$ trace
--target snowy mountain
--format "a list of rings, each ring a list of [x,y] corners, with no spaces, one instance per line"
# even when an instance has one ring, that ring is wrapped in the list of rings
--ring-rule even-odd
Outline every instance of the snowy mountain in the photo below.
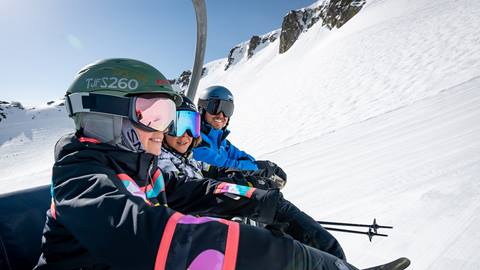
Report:
[[[24,107],[18,102],[0,102],[0,171],[2,176],[0,180],[0,193],[48,183],[51,177],[51,168],[53,160],[53,148],[56,142],[62,135],[72,131],[75,128],[73,122],[67,117],[64,105],[63,100],[57,100],[35,107]]]
[[[218,61],[214,61],[204,66],[202,72],[202,77],[210,72],[222,67],[226,71],[232,66],[238,63],[245,63],[251,58],[266,47],[275,48],[281,54],[287,52],[295,43],[302,34],[307,32],[316,22],[321,22],[322,27],[329,29],[339,28],[342,26],[360,11],[366,2],[363,0],[320,0],[307,7],[297,10],[292,10],[284,16],[281,28],[262,35],[253,35],[249,40],[236,45],[230,50],[226,59]],[[183,92],[187,91],[191,75],[191,70],[185,70],[178,78],[171,81],[177,89]],[[279,38],[279,44],[273,43]]]
[[[289,181],[285,190],[285,196],[317,219],[344,222],[369,223],[375,217],[379,224],[395,226],[392,231],[379,231],[389,234],[389,238],[374,238],[371,243],[363,236],[334,233],[342,244],[350,262],[360,267],[377,264],[404,255],[413,261],[409,269],[449,270],[454,269],[476,270],[480,268],[480,176],[480,22],[480,2],[476,0],[371,0],[366,3],[358,14],[341,27],[330,29],[317,22],[305,31],[286,52],[280,54],[280,37],[266,41],[248,58],[249,40],[242,44],[244,49],[226,71],[227,58],[207,63],[199,89],[218,84],[229,87],[235,95],[235,111],[229,127],[233,132],[229,138],[239,147],[261,159],[273,160],[283,167],[288,174]],[[0,121],[0,193],[48,182],[55,141],[73,127],[62,106],[51,105],[34,108],[2,107],[7,117]],[[260,41],[270,34],[280,33],[275,30],[267,35],[258,35]]]

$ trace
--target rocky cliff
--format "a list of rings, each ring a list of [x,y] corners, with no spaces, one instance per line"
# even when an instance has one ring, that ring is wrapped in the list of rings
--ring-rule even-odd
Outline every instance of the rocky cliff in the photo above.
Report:
[[[291,11],[284,17],[282,24],[279,48],[279,53],[283,53],[293,46],[293,45],[302,33],[307,31],[317,22],[321,21],[323,26],[327,27],[328,29],[339,28],[342,26],[356,14],[358,13],[366,2],[365,0],[332,0],[328,1],[320,1],[310,7]]]

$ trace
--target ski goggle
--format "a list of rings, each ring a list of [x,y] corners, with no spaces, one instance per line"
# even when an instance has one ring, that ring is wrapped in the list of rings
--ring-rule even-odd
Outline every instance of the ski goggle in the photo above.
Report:
[[[66,107],[70,117],[78,113],[92,113],[90,112],[121,116],[127,118],[144,130],[153,132],[156,131],[165,132],[175,127],[176,115],[176,105],[171,99],[157,94],[148,94],[131,97],[121,97],[103,94],[87,93],[72,93],[66,97]]]
[[[133,97],[133,102],[131,103],[134,107],[129,112],[136,112],[131,114],[130,120],[140,125],[140,127],[148,131],[158,131],[165,132],[175,128],[176,113],[176,105],[171,99],[163,97],[158,97],[147,96],[139,96]]]
[[[182,136],[186,132],[194,138],[198,138],[200,135],[200,115],[198,112],[183,110],[176,112],[176,124],[175,128],[170,131],[169,135],[177,137]]]
[[[230,118],[233,114],[234,109],[234,105],[232,101],[226,100],[210,99],[212,100],[200,100],[199,103],[199,107],[205,108],[205,109],[209,114],[216,115],[222,112],[225,116]]]

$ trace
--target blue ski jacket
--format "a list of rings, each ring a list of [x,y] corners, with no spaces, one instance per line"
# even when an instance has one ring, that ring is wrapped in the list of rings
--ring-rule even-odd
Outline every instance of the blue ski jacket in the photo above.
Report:
[[[203,121],[201,130],[202,142],[200,145],[193,149],[193,156],[195,160],[202,161],[211,165],[222,168],[234,168],[247,171],[253,171],[258,169],[254,158],[245,152],[240,150],[230,143],[226,138],[230,132],[226,129],[218,130],[215,129]]]

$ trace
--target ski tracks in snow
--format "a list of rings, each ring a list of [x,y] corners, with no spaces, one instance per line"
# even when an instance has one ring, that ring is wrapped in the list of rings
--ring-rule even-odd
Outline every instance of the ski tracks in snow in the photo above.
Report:
[[[325,219],[367,223],[375,216],[380,224],[393,225],[394,229],[386,239],[375,239],[373,245],[357,236],[335,234],[343,243],[352,262],[361,266],[371,265],[390,258],[385,255],[406,256],[412,258],[412,269],[480,269],[477,261],[472,259],[480,248],[480,226],[478,214],[480,209],[480,126],[471,123],[480,123],[480,77],[445,90],[434,96],[426,98],[405,107],[269,154],[261,157],[276,161],[287,170],[289,181],[285,191],[288,199],[292,200],[318,219]]]

